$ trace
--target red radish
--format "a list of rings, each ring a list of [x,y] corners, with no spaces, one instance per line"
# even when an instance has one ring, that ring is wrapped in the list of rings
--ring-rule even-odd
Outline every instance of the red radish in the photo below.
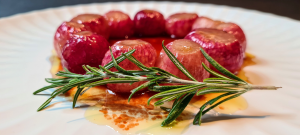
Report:
[[[195,21],[198,17],[198,15],[194,13],[177,13],[170,16],[166,19],[166,24],[165,22],[166,28],[166,30],[169,35],[171,35],[172,38],[182,38],[186,36],[192,29],[192,26]]]
[[[109,26],[107,21],[103,16],[96,14],[82,14],[75,17],[70,21],[72,22],[76,22],[82,24],[83,24],[91,31],[102,36],[107,39],[109,38],[110,32]]]
[[[236,38],[231,34],[229,34],[220,30],[203,28],[204,29],[198,29],[188,34],[185,38],[193,41],[201,45],[206,52],[214,59],[220,64],[228,70],[233,73],[237,73],[237,72],[240,68],[243,62],[243,54],[242,47]]]
[[[67,68],[70,71],[74,73],[84,74],[85,72],[83,68],[82,69],[82,65],[89,65],[93,67],[97,67],[100,65],[105,54],[108,50],[109,48],[109,44],[107,40],[103,37],[99,35],[93,33],[89,31],[83,31],[77,33],[70,37],[70,38],[66,43],[62,51],[62,62],[63,66]]]
[[[127,38],[133,35],[134,33],[134,27],[133,22],[128,15],[120,11],[109,11],[104,15],[107,20],[110,27],[110,32],[111,30],[110,37],[113,38]]]
[[[235,37],[240,43],[242,47],[243,52],[245,53],[247,44],[246,41],[246,37],[243,31],[237,24],[231,23],[222,23],[218,25],[217,28],[217,29],[222,30],[226,32],[235,36]]]
[[[135,32],[138,36],[159,36],[164,33],[165,29],[165,20],[163,15],[157,11],[153,10],[141,10],[136,14],[134,18]]]
[[[145,41],[141,40],[124,40],[117,42],[111,46],[112,52],[115,58],[119,56],[123,53],[125,53],[133,49],[136,49],[132,56],[133,56],[139,61],[148,67],[153,67],[155,63],[156,59],[156,51],[154,47],[149,43]],[[107,84],[108,88],[115,92],[122,92],[124,93],[129,92],[133,89],[145,82],[138,82],[131,84],[131,85],[127,83],[117,84]],[[119,63],[119,65],[126,70],[141,70],[141,69],[127,59]],[[108,63],[112,60],[111,56],[110,51],[107,51],[102,62],[102,66],[106,65]],[[109,70],[113,71],[117,71],[114,67]]]
[[[224,22],[212,20],[212,19],[205,17],[200,17],[196,19],[192,27],[192,31],[193,30],[200,28],[216,28],[219,24],[224,23]]]
[[[227,23],[219,21],[216,21],[206,17],[199,17],[194,23],[192,29],[194,30],[200,28],[212,28],[225,31],[226,32],[235,36],[242,46],[242,49],[244,53],[246,49],[246,37],[243,31],[237,24],[231,23]]]
[[[209,77],[209,73],[203,68],[202,63],[202,62],[207,65],[209,65],[208,61],[207,61],[203,55],[200,50],[201,46],[198,44],[192,41],[185,39],[180,39],[172,42],[166,45],[166,49],[167,47],[176,57],[182,64],[191,74],[197,81],[204,81],[202,80]],[[183,79],[190,80],[186,75],[181,72],[169,58],[166,54],[164,50],[160,51],[160,56],[156,64],[156,67],[158,67],[167,71]]]
[[[54,47],[59,58],[60,57],[61,59],[61,51],[64,46],[66,42],[70,37],[73,34],[82,31],[87,30],[84,26],[84,25],[72,22],[63,22],[57,29],[55,33],[54,40]]]

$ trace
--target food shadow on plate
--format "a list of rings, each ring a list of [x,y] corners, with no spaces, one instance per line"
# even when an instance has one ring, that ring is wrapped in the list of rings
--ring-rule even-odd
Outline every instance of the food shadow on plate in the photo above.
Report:
[[[216,115],[214,114],[207,114],[203,116],[202,119],[202,123],[206,123],[218,121],[230,120],[234,119],[249,118],[254,118],[256,119],[260,118],[258,119],[269,117],[270,115],[255,116],[241,115],[237,115],[221,114]]]

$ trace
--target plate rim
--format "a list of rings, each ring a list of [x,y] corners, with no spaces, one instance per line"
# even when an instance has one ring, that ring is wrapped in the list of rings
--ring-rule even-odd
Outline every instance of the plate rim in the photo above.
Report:
[[[52,7],[41,9],[34,10],[26,12],[14,14],[9,16],[3,17],[0,18],[0,22],[7,20],[16,18],[22,16],[26,15],[30,15],[34,14],[38,12],[46,12],[52,10],[59,10],[65,8],[74,8],[84,6],[98,5],[107,4],[123,4],[121,3],[127,4],[140,3],[144,4],[149,3],[162,3],[181,4],[189,4],[193,5],[194,4],[206,6],[211,6],[219,8],[225,7],[226,8],[241,10],[241,11],[248,12],[258,13],[259,14],[277,18],[280,19],[282,19],[286,21],[289,21],[300,24],[300,20],[297,20],[289,17],[278,15],[273,13],[265,12],[253,9],[250,9],[239,7],[224,5],[213,4],[207,3],[189,2],[184,2],[160,1],[120,1],[118,2],[102,2],[96,3],[96,2],[84,4],[65,5],[64,6]]]

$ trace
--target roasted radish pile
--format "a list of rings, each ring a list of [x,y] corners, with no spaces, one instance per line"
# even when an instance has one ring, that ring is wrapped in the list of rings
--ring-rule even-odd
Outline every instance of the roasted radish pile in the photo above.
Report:
[[[128,14],[118,11],[111,11],[104,14],[103,16],[98,14],[82,14],[75,17],[69,21],[64,22],[58,27],[54,37],[54,47],[57,53],[57,56],[61,59],[63,67],[74,73],[84,74],[85,72],[81,65],[89,65],[95,67],[99,65],[104,65],[111,61],[111,55],[108,48],[110,47],[115,58],[133,49],[137,51],[132,55],[140,62],[149,67],[158,67],[167,71],[183,79],[188,79],[183,73],[178,70],[162,49],[158,58],[156,52],[158,51],[148,42],[138,39],[138,37],[169,37],[178,39],[166,45],[166,46],[198,81],[202,80],[209,77],[209,73],[205,71],[201,64],[202,62],[208,66],[208,62],[203,56],[199,48],[203,48],[210,56],[232,73],[236,73],[241,68],[246,48],[246,38],[242,29],[236,24],[213,20],[207,17],[199,16],[195,13],[176,13],[166,18],[160,12],[153,10],[141,10],[131,19]],[[144,82],[139,82],[131,84],[110,84],[106,86],[114,92],[129,92],[134,88],[142,84]],[[127,70],[142,70],[128,60],[124,60],[118,65]],[[121,40],[113,44],[109,44],[110,39],[119,39]],[[111,71],[117,71],[113,67]]]

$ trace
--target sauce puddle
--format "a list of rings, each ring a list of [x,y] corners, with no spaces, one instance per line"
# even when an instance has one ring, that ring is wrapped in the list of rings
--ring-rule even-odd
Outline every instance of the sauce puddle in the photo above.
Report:
[[[193,119],[195,115],[198,111],[200,106],[209,100],[221,94],[209,94],[201,96],[194,97],[192,100],[180,116],[172,123],[166,127],[159,126],[169,113],[163,110],[158,107],[154,107],[152,104],[156,101],[154,99],[149,106],[147,103],[148,98],[156,93],[147,92],[137,95],[132,98],[130,102],[127,101],[128,95],[124,96],[124,95],[117,94],[112,92],[103,86],[98,86],[91,89],[81,96],[79,97],[78,102],[90,105],[85,112],[84,117],[89,121],[96,124],[101,125],[105,125],[110,127],[121,134],[150,134],[154,135],[167,134],[182,134],[192,123]],[[243,97],[239,97],[225,102],[214,109],[215,112],[226,114],[230,114],[240,110],[246,109],[248,105],[246,101]],[[76,92],[76,87],[67,93],[69,97],[73,97]],[[172,104],[171,102],[168,102],[163,105],[164,107],[171,108]]]
[[[117,94],[109,90],[103,86],[98,86],[90,89],[78,98],[78,103],[81,103],[91,105],[87,109],[84,115],[87,120],[98,125],[105,125],[110,127],[121,134],[150,134],[154,135],[163,134],[182,134],[192,123],[195,114],[199,111],[199,107],[209,100],[222,94],[209,94],[201,96],[195,96],[180,116],[172,123],[166,127],[159,126],[169,113],[152,105],[157,100],[153,100],[150,105],[147,105],[147,99],[156,93],[148,92],[138,94],[133,97],[129,103],[127,100],[129,95]],[[214,109],[213,113],[231,114],[237,111],[246,109],[248,105],[246,100],[242,97],[238,97],[221,104]],[[237,76],[250,83],[245,71],[243,69],[248,66],[257,64],[253,60],[254,56],[250,54],[246,54],[246,57],[240,71]],[[157,49],[157,55],[159,55],[161,48],[161,41],[165,39],[165,45],[174,40],[170,38],[161,37],[157,38],[139,38],[152,44]],[[51,58],[52,67],[51,70],[53,76],[57,71],[62,70],[59,58],[55,56]],[[72,98],[75,94],[77,89],[74,88],[66,93],[66,96]],[[172,102],[168,102],[161,106],[169,108],[172,106]],[[110,40],[111,45],[118,40]]]

